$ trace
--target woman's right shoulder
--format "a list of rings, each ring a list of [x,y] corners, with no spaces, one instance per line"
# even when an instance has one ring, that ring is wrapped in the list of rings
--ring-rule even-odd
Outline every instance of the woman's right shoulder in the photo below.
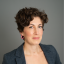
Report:
[[[17,49],[15,49],[11,51],[4,54],[4,56],[8,58],[9,60],[9,56],[11,58],[12,56],[13,58],[15,54]]]
[[[16,59],[19,54],[20,56],[20,52],[22,53],[23,51],[21,52],[22,49],[23,49],[23,45],[21,44],[19,47],[9,52],[4,54],[3,59],[3,60],[2,64],[15,64],[15,59]]]
[[[4,54],[3,59],[3,60],[2,64],[8,64],[8,61],[10,64],[11,60],[14,60],[15,58],[15,54],[17,49],[15,49],[9,52]]]
[[[16,56],[14,55],[19,52],[18,51],[22,49],[23,48],[23,44],[25,43],[23,43],[15,49],[9,52],[4,54],[4,56],[8,58],[8,59]]]

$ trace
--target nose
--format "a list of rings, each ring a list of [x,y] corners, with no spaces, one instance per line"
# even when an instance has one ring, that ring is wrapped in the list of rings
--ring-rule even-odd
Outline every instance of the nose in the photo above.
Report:
[[[34,30],[35,35],[37,35],[39,31],[38,30],[36,27]]]

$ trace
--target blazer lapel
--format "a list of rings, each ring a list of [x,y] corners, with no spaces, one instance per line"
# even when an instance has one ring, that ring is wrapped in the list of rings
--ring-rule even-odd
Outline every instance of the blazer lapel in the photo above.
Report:
[[[26,64],[26,62],[24,54],[23,47],[24,43],[19,47],[17,48],[16,53],[16,63],[19,64]],[[45,56],[47,61],[48,61],[48,64],[53,64],[52,61],[54,60],[50,57],[54,56],[51,54],[51,52],[46,45],[44,45],[40,43],[41,44],[39,44],[44,53]]]
[[[16,54],[16,63],[19,64],[26,64],[24,53],[23,49],[23,45],[24,43],[17,49]]]
[[[46,45],[44,45],[40,43],[39,45],[40,45],[43,51],[45,56],[48,63],[49,64],[54,64],[53,61],[53,57],[52,53],[50,49],[50,46]]]

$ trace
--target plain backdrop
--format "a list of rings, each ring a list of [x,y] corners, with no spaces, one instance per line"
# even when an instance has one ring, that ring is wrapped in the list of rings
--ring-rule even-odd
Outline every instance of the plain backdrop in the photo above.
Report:
[[[63,64],[64,64],[64,0],[63,1]]]
[[[35,7],[42,11],[43,10],[45,10],[46,14],[47,13],[49,20],[49,22],[48,23],[44,25],[44,30],[43,37],[41,43],[44,44],[48,44],[46,45],[50,44],[53,45],[56,49],[59,55],[61,62],[64,64],[63,62],[64,58],[63,59],[64,55],[64,49],[63,51],[64,43],[64,39],[63,41],[64,37],[64,32],[63,34],[64,30],[64,18],[63,20],[64,15],[63,17],[64,13],[63,11],[64,9],[63,5],[64,7],[63,3],[64,5],[64,0],[0,0],[0,64],[2,64],[3,59],[3,55],[17,48],[18,47],[24,42],[21,38],[21,36],[18,30],[17,31],[17,26],[15,22],[15,19],[14,18],[17,12],[21,9],[25,7]]]

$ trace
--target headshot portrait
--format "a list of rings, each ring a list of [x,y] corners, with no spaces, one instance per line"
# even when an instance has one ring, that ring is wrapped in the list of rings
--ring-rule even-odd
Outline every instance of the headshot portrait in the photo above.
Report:
[[[1,52],[0,54],[2,59],[1,58],[1,63],[4,64],[62,64],[63,62],[63,36],[62,36],[63,34],[62,29],[63,31],[62,18],[63,20],[62,12],[63,14],[62,9],[63,9],[62,6],[62,1],[58,0],[56,2],[54,1],[35,1],[37,0],[29,1],[30,0],[26,1],[26,4],[25,1],[18,1],[14,2],[14,1],[7,2],[1,1],[4,5],[2,6],[1,13],[2,11],[1,16],[1,22],[2,20],[1,25],[2,28],[1,33],[2,33],[1,36],[1,47],[0,45],[1,49],[0,48]],[[8,4],[6,3],[8,2]],[[59,4],[60,2],[60,6]]]
[[[8,53],[4,55],[3,64],[8,64],[6,63],[11,64],[17,64],[15,63],[20,64],[61,64],[59,56],[57,52],[53,46],[51,45],[46,45],[40,44],[42,37],[44,29],[43,26],[44,28],[44,24],[48,22],[48,18],[46,13],[44,12],[45,11],[41,12],[36,8],[29,7],[31,8],[24,7],[26,8],[24,8],[19,10],[17,14],[16,15],[15,20],[16,18],[16,22],[18,26],[17,30],[18,29],[21,35],[21,37],[24,41],[24,43],[21,43],[23,44],[16,49],[11,52]]]

